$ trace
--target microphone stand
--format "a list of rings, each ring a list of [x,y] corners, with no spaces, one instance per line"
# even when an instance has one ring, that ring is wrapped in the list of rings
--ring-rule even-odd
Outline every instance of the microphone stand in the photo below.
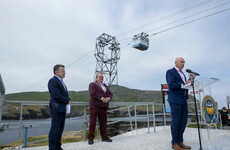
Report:
[[[195,77],[194,77],[191,83],[194,95],[195,111],[196,111],[197,124],[198,130],[199,139],[200,149],[198,150],[203,150],[202,147],[201,139],[200,134],[200,128],[198,116],[197,106],[196,101],[195,90],[194,85],[194,81]]]

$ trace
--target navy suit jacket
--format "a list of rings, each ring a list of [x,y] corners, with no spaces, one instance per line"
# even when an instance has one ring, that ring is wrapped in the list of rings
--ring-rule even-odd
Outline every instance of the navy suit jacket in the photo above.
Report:
[[[181,77],[175,68],[171,68],[173,69],[169,69],[166,74],[166,80],[169,88],[168,95],[168,101],[169,103],[180,104],[187,104],[188,94],[188,90],[186,89],[182,89],[181,86],[183,84],[185,84],[182,79]],[[185,79],[186,81],[186,76]]]
[[[90,99],[90,108],[108,108],[109,104],[109,102],[107,103],[102,102],[101,98],[104,97],[104,98],[109,97],[112,101],[112,94],[109,89],[107,85],[106,87],[106,84],[102,84],[105,86],[106,90],[106,92],[104,92],[99,84],[100,83],[95,82],[91,82],[93,83],[90,83],[89,87]]]
[[[50,79],[48,83],[48,87],[50,95],[50,104],[51,110],[54,109],[55,109],[59,112],[66,112],[66,104],[68,104],[70,99],[69,98],[68,91],[66,91],[63,85],[59,79],[55,76],[54,77]]]

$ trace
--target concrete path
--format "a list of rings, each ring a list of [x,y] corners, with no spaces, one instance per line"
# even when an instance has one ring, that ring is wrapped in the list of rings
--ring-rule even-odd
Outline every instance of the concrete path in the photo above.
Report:
[[[140,129],[136,131],[126,133],[112,138],[113,142],[111,143],[104,142],[95,140],[93,145],[88,145],[88,142],[79,142],[75,143],[63,144],[62,147],[65,150],[171,150],[171,137],[170,126],[164,127],[156,127],[156,133],[153,132],[153,127],[148,134],[147,129]],[[230,130],[214,130],[216,129],[209,130],[209,139],[208,136],[208,129],[201,129],[202,139],[202,145],[204,150],[230,150]],[[199,150],[199,144],[198,133],[197,129],[193,128],[186,128],[184,135],[184,143],[187,145],[192,146],[192,150]],[[48,146],[41,146],[43,147],[24,148],[23,150],[48,150]]]

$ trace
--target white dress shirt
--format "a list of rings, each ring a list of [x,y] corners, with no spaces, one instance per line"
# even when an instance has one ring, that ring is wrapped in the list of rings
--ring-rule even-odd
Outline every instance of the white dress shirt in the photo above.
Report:
[[[176,67],[175,68],[184,82],[185,83],[186,83],[184,74],[183,74],[182,70]]]
[[[99,83],[101,87],[105,94],[106,91],[106,88],[103,83],[97,82]]]
[[[62,84],[65,90],[67,91],[67,89],[64,83],[62,78],[58,77],[59,76],[55,75],[60,81]]]

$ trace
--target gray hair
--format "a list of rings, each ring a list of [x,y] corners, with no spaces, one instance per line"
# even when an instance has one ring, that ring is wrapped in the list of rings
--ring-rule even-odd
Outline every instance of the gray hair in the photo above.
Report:
[[[96,74],[96,79],[98,75],[101,74],[103,75],[103,73],[99,72]]]
[[[185,59],[182,57],[177,57],[175,60],[175,62],[179,61],[181,59]]]

